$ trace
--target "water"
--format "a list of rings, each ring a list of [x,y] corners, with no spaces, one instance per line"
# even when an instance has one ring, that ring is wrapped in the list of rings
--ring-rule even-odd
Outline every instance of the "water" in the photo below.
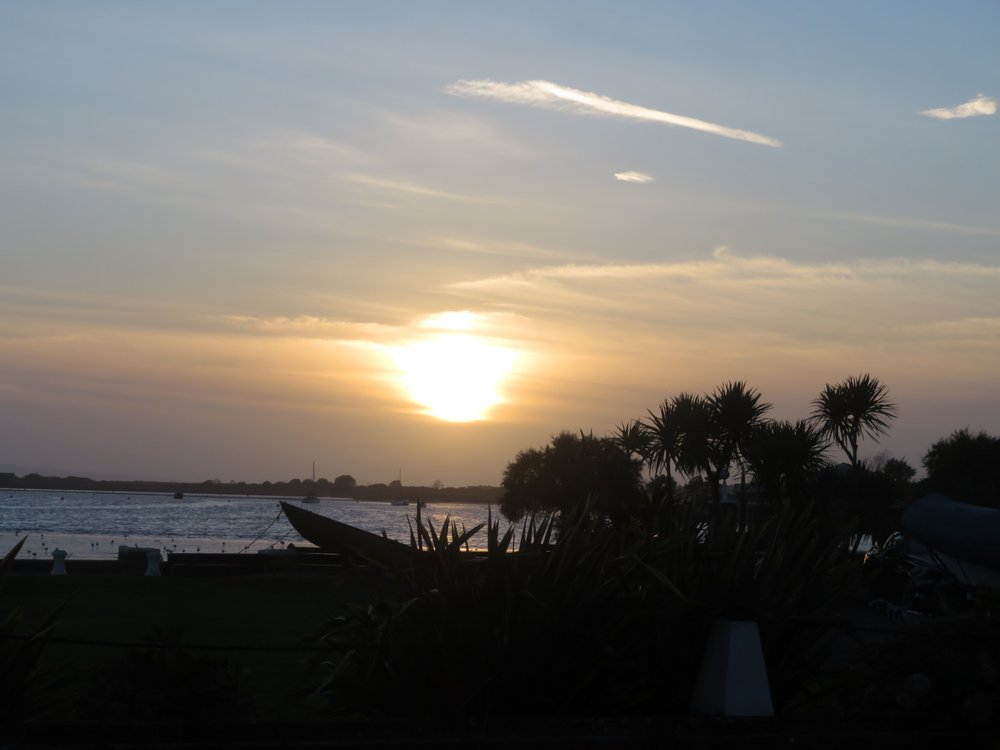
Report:
[[[300,504],[302,498],[242,497],[211,495],[187,495],[179,500],[168,494],[11,490],[0,490],[0,555],[5,554],[22,536],[28,539],[18,558],[49,558],[55,548],[66,550],[71,557],[105,559],[117,557],[119,545],[157,548],[164,552],[250,552],[304,542],[280,513],[279,498]],[[377,534],[383,531],[391,538],[409,544],[409,521],[415,520],[416,505],[394,506],[387,502],[325,498],[305,508]],[[421,514],[438,528],[448,515],[460,527],[471,528],[487,519],[488,506],[476,504],[428,504]],[[485,547],[485,531],[469,543],[474,547]]]

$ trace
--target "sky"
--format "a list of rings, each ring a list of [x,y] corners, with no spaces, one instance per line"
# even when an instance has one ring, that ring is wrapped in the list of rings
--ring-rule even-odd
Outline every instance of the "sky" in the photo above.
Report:
[[[563,429],[605,435],[681,392],[705,393],[732,379],[757,387],[778,419],[803,419],[823,386],[866,372],[887,383],[900,415],[881,444],[864,443],[860,455],[904,458],[916,467],[932,443],[960,428],[1000,434],[1000,3],[994,2],[467,2],[8,2],[0,13],[0,471],[116,478],[259,481],[350,474],[361,483],[496,485],[519,450],[542,446]]]

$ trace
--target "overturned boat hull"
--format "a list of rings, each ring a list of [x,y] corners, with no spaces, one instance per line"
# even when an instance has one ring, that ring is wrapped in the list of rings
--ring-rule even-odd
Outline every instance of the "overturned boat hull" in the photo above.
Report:
[[[383,567],[396,567],[413,563],[415,552],[408,546],[313,512],[289,503],[282,501],[281,506],[286,517],[298,533],[305,539],[325,552],[335,552]]]
[[[940,494],[935,493],[924,496],[910,505],[903,514],[902,525],[905,534],[926,546],[931,556],[959,581],[970,586],[1000,587],[1000,510],[958,502]]]

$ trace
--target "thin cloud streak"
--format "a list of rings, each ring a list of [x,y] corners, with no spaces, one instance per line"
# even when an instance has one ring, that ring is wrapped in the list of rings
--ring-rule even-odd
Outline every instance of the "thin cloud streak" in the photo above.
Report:
[[[986,116],[995,114],[997,110],[997,101],[980,93],[974,98],[957,106],[949,108],[935,108],[921,111],[921,114],[931,118],[944,120],[961,119],[978,116]]]
[[[927,260],[916,261],[903,258],[845,263],[801,264],[774,256],[741,256],[730,253],[725,247],[712,252],[712,259],[669,263],[587,265],[573,264],[536,268],[517,273],[451,284],[453,290],[484,292],[488,290],[535,289],[547,281],[612,282],[666,279],[752,283],[761,282],[772,284],[783,282],[822,284],[857,280],[861,278],[916,277],[938,278],[945,276],[977,279],[1000,278],[1000,266]]]
[[[882,216],[863,214],[830,214],[833,218],[867,224],[895,227],[916,230],[932,230],[980,236],[1000,237],[1000,228],[959,224],[948,222],[902,217]]]
[[[520,242],[506,240],[484,239],[469,239],[458,237],[441,236],[443,237],[431,237],[413,244],[438,250],[445,249],[462,253],[495,256],[507,258],[529,258],[554,260],[579,259],[579,252],[561,250]]]
[[[634,171],[622,172],[614,173],[615,180],[632,183],[646,183],[655,181],[654,177],[645,173]]]
[[[460,80],[445,87],[445,93],[460,97],[493,99],[505,102],[561,110],[579,114],[605,115],[627,119],[647,121],[692,129],[724,137],[777,148],[783,147],[782,141],[750,131],[732,128],[694,118],[652,109],[614,99],[595,93],[563,86],[552,82],[541,80],[524,81],[511,84],[484,79],[480,80]]]
[[[396,334],[398,329],[392,326],[376,323],[336,320],[315,316],[302,315],[296,316],[277,316],[268,318],[243,315],[227,315],[222,317],[226,323],[238,329],[264,334],[345,340],[372,339],[385,338]]]
[[[482,200],[471,196],[462,195],[439,190],[421,185],[380,178],[359,174],[346,174],[343,179],[359,184],[371,187],[420,196],[453,200],[475,202],[483,202]]]
[[[665,263],[631,264],[569,264],[528,269],[523,272],[453,284],[452,288],[458,290],[473,290],[531,288],[548,280],[563,281],[592,281],[599,282],[666,279],[734,279],[765,278],[772,281],[786,279],[802,280],[806,279],[823,280],[851,278],[854,274],[850,266],[844,264],[800,265],[784,259],[770,256],[743,257],[731,254],[726,247],[715,249],[711,259]]]

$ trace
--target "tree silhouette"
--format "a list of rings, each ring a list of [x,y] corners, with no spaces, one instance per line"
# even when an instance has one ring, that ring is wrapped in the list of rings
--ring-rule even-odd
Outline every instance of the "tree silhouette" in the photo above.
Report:
[[[967,429],[961,429],[934,443],[921,460],[927,472],[927,484],[931,489],[948,495],[956,500],[982,505],[1000,507],[1000,439],[983,432],[974,435]]]
[[[343,474],[335,477],[333,484],[334,489],[339,490],[349,490],[353,489],[357,486],[357,482],[353,476],[347,474]]]
[[[626,521],[630,513],[641,501],[640,463],[625,452],[614,438],[598,438],[591,434],[563,432],[555,436],[546,448],[522,451],[505,469],[502,484],[504,491],[500,505],[501,511],[508,519],[517,521],[527,513],[539,511],[557,511],[565,518],[575,517],[586,509],[619,524]]]
[[[740,470],[739,528],[743,528],[746,518],[746,468],[745,455],[757,427],[761,424],[764,414],[772,408],[771,403],[763,402],[760,392],[743,381],[731,381],[715,389],[706,399],[710,408],[714,434],[713,438],[717,444],[716,452],[719,458],[720,469],[728,470],[729,465],[735,461]]]
[[[711,489],[715,516],[720,514],[721,490],[719,482],[734,460],[741,468],[741,519],[745,518],[745,473],[743,456],[754,429],[772,405],[762,401],[761,393],[742,381],[730,381],[706,396],[683,393],[661,403],[657,412],[649,411],[649,421],[643,423],[647,434],[647,462],[651,472],[666,471],[669,497],[672,501],[673,470],[690,477],[704,473]]]
[[[668,502],[672,504],[674,496],[673,468],[677,463],[681,447],[681,427],[675,411],[676,397],[673,401],[665,399],[660,405],[658,413],[649,410],[650,422],[642,423],[647,439],[647,450],[646,459],[651,473],[666,470],[666,489]]]
[[[793,423],[786,421],[767,421],[760,424],[754,429],[752,439],[748,441],[744,456],[754,480],[759,487],[762,498],[777,503],[786,503],[800,501],[806,498],[810,481],[827,465],[824,456],[827,443],[820,430],[804,419]]]
[[[858,376],[850,376],[843,383],[832,385],[828,383],[818,397],[812,402],[813,410],[810,419],[825,435],[842,449],[853,467],[858,467],[858,446],[861,439],[869,438],[876,442],[880,436],[887,433],[891,422],[897,415],[896,404],[890,401],[888,387],[879,380],[866,373]]]
[[[679,440],[675,463],[681,473],[691,476],[704,472],[710,481],[717,486],[718,472],[717,442],[713,440],[714,430],[710,405],[704,397],[687,393],[681,393],[672,400],[672,414],[678,426]]]
[[[621,449],[629,456],[638,456],[641,461],[647,462],[651,443],[650,436],[642,422],[638,420],[632,420],[621,424],[616,428],[613,438]]]

